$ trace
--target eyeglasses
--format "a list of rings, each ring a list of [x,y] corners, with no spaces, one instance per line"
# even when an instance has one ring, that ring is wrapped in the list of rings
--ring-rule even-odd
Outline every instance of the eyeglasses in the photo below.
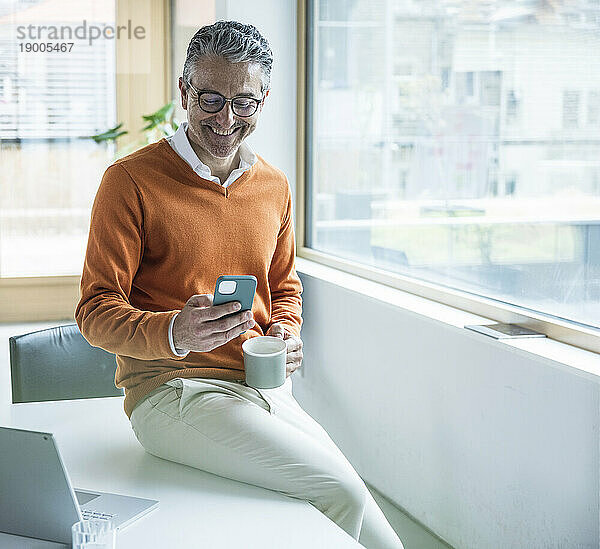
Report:
[[[259,105],[265,97],[259,99],[248,97],[242,97],[226,98],[221,94],[214,92],[200,92],[188,82],[188,85],[197,95],[199,107],[205,112],[214,114],[222,110],[227,102],[231,102],[232,112],[239,117],[251,117],[257,110]]]

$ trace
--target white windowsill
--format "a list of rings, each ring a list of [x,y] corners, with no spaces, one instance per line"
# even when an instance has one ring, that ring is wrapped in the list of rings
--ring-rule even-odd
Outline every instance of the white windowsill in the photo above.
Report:
[[[496,340],[490,337],[465,329],[464,325],[477,324],[492,324],[494,320],[470,313],[412,294],[329,267],[297,256],[296,261],[297,271],[332,284],[339,286],[366,296],[442,323],[464,329],[466,336],[476,338],[483,338],[493,344],[511,347],[515,352],[523,353],[547,360],[555,367],[600,383],[600,355],[580,348],[547,338],[535,339]]]

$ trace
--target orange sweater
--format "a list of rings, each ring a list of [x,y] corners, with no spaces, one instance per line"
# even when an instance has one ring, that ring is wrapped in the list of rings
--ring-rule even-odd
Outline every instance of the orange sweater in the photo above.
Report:
[[[149,392],[172,378],[206,377],[227,380],[245,380],[241,345],[246,339],[264,334],[273,322],[281,322],[290,333],[299,337],[302,323],[302,286],[295,270],[295,247],[290,188],[285,175],[259,157],[257,163],[227,188],[199,177],[163,138],[114,163],[105,172],[92,208],[90,230],[80,287],[81,297],[75,311],[75,319],[84,337],[90,344],[117,354],[116,386],[125,389],[125,411],[129,418],[136,403]],[[209,352],[191,352],[184,358],[172,353],[168,338],[169,323],[193,294],[213,293],[217,277],[223,274],[254,275],[258,281],[253,307],[255,326],[228,343]]]

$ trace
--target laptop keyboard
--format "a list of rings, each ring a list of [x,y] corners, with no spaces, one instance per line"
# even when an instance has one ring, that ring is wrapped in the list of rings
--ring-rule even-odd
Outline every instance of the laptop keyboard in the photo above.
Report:
[[[83,519],[87,520],[88,519],[104,519],[106,520],[114,517],[117,515],[112,514],[108,514],[96,511],[90,510],[86,510],[82,509],[81,511]]]

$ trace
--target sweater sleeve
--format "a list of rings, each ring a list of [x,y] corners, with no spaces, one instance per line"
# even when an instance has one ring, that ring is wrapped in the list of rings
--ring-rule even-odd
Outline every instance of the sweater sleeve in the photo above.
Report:
[[[169,343],[169,328],[171,320],[179,311],[154,312],[140,310],[130,305],[129,298],[133,280],[141,262],[144,246],[144,208],[139,189],[122,164],[114,164],[107,169],[97,192],[92,208],[88,241],[80,285],[80,299],[75,311],[75,320],[83,336],[91,345],[102,348],[110,352],[142,360],[169,359],[182,359],[174,354]]]
[[[271,324],[280,323],[292,334],[299,338],[302,324],[302,300],[301,295],[303,288],[295,269],[295,239],[293,223],[293,211],[291,195],[288,189],[286,209],[277,239],[276,247],[269,270],[269,281],[272,305]]]

